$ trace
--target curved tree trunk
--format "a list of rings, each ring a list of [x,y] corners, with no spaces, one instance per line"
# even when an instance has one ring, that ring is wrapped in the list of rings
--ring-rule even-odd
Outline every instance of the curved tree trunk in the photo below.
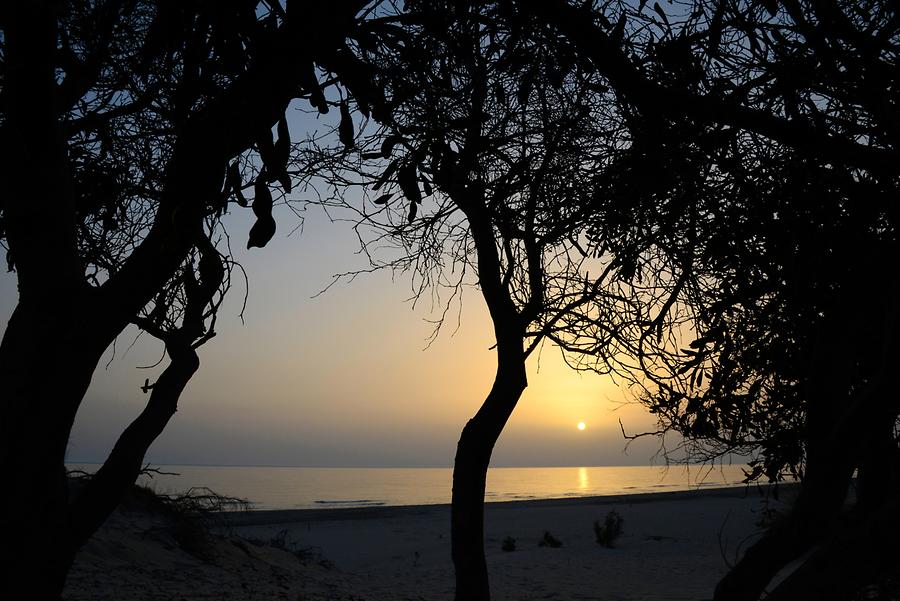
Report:
[[[454,466],[451,511],[451,546],[456,578],[455,601],[489,601],[490,594],[484,547],[484,499],[487,471],[494,446],[527,385],[524,342],[527,319],[519,311],[504,278],[491,218],[482,192],[451,187],[455,194],[454,200],[466,214],[476,251],[479,285],[493,323],[497,354],[497,370],[491,390],[477,413],[465,426],[458,443]]]
[[[195,352],[188,344],[177,349],[169,345],[171,362],[155,384],[147,407],[122,434],[106,462],[78,497],[70,505],[67,476],[64,463],[66,446],[76,410],[90,382],[90,375],[101,355],[85,336],[68,344],[42,338],[41,326],[25,316],[29,313],[21,304],[10,321],[0,349],[0,379],[3,383],[4,413],[0,432],[3,442],[0,464],[8,491],[0,499],[0,525],[4,534],[4,555],[0,560],[0,598],[16,598],[26,590],[30,599],[58,599],[77,551],[115,508],[140,471],[144,455],[176,410],[178,398],[200,363]],[[60,336],[62,326],[55,325],[48,334]],[[22,350],[30,349],[44,359],[39,360]]]
[[[146,452],[160,434],[177,410],[178,401],[182,392],[200,364],[196,351],[188,344],[167,344],[170,359],[170,363],[154,384],[147,405],[141,413],[122,433],[104,464],[86,484],[84,488],[71,504],[71,535],[74,551],[81,547],[87,540],[105,521],[117,506],[140,474]]]
[[[465,426],[458,443],[453,475],[451,519],[452,557],[456,569],[456,601],[488,601],[490,594],[484,547],[484,500],[487,472],[493,447],[527,384],[525,369],[522,337],[512,333],[507,341],[498,344],[498,368],[492,388],[479,411]]]

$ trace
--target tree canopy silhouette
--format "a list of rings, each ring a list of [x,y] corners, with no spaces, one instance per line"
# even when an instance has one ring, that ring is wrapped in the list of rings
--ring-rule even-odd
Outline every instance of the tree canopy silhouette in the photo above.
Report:
[[[715,458],[734,451],[757,454],[748,477],[778,479],[787,471],[802,477],[800,497],[789,517],[752,548],[718,588],[717,599],[756,599],[779,569],[815,544],[822,550],[778,591],[850,591],[887,563],[871,541],[859,552],[868,525],[828,542],[855,469],[859,469],[860,514],[864,523],[889,525],[897,446],[894,428],[897,412],[886,378],[896,326],[896,282],[871,259],[895,254],[897,162],[895,111],[897,21],[886,3],[763,3],[693,2],[666,9],[613,3],[592,7],[561,2],[436,6],[394,68],[392,84],[402,100],[385,154],[389,171],[376,182],[379,194],[394,180],[401,194],[380,194],[361,214],[368,224],[384,215],[409,254],[389,264],[418,271],[421,284],[459,285],[467,268],[474,269],[498,334],[498,374],[490,395],[459,441],[454,483],[454,546],[459,598],[487,598],[487,580],[480,548],[483,475],[492,447],[526,383],[521,365],[532,347],[522,342],[546,337],[564,348],[573,362],[590,368],[627,370],[645,389],[644,401],[659,415],[662,429],[679,431],[693,457]],[[617,140],[603,157],[576,149],[566,157],[590,171],[545,197],[571,238],[534,237],[529,248],[529,204],[507,203],[505,182],[534,179],[541,195],[547,193],[540,171],[503,153],[519,107],[507,100],[551,97],[561,89],[610,121],[577,125],[596,139]],[[838,569],[810,586],[809,577],[849,538],[854,539],[853,578]],[[581,98],[554,69],[560,56],[569,56],[576,74],[590,73],[591,92]],[[439,191],[436,208],[422,216],[419,179]],[[584,255],[606,259],[603,279],[586,281]],[[463,265],[453,278],[434,277],[430,268]],[[528,147],[544,153],[548,139],[530,135]],[[575,268],[554,280],[553,269],[568,260]],[[557,283],[561,280],[582,282],[578,296]],[[885,282],[882,293],[865,294],[874,282]],[[404,148],[402,157],[389,159],[396,145]],[[530,198],[528,189],[508,198]]]
[[[790,2],[761,3],[695,2],[667,11],[625,8],[616,19],[585,18],[586,13],[562,1],[530,6],[560,29],[647,118],[660,119],[679,134],[672,138],[677,155],[689,158],[692,145],[703,142],[702,130],[713,125],[720,140],[693,159],[704,174],[680,211],[692,221],[656,239],[675,275],[668,286],[671,297],[635,350],[641,362],[635,378],[646,387],[645,401],[660,417],[663,428],[682,432],[692,450],[715,456],[735,450],[760,452],[749,476],[776,479],[786,470],[803,477],[799,497],[789,516],[752,547],[717,588],[716,599],[757,599],[774,575],[790,561],[815,546],[806,564],[765,598],[845,598],[892,563],[894,555],[882,553],[876,533],[896,528],[897,439],[895,430],[898,408],[887,367],[896,361],[897,278],[880,269],[879,258],[896,255],[898,160],[896,121],[898,25],[896,11],[886,2]],[[574,324],[570,347],[588,354],[602,352],[602,339],[584,322]],[[681,183],[655,190],[636,189],[635,199],[659,208],[685,190]],[[854,471],[858,471],[857,502],[849,525],[837,522]],[[674,161],[672,150],[656,154],[655,167],[663,173]],[[636,275],[650,276],[657,270],[648,261]],[[626,229],[620,239],[641,239]]]
[[[0,588],[10,596],[26,590],[35,599],[58,599],[74,553],[117,503],[123,489],[135,480],[146,448],[165,426],[185,385],[199,365],[195,349],[214,334],[215,311],[227,286],[230,263],[219,220],[228,207],[248,205],[242,190],[252,186],[255,222],[247,246],[264,246],[274,233],[272,185],[290,190],[293,175],[286,170],[291,145],[284,113],[292,99],[306,99],[324,113],[330,106],[323,89],[341,79],[364,112],[384,110],[382,101],[347,47],[349,37],[360,33],[363,2],[336,2],[325,8],[293,2],[163,2],[83,0],[63,3],[42,1],[5,4],[0,12],[3,196],[0,207],[0,236],[8,247],[7,261],[18,277],[19,300],[0,345],[0,380],[3,388],[0,427],[0,464],[8,482],[0,510],[6,552],[0,566]],[[101,355],[123,329],[133,323],[163,340],[171,362],[156,382],[144,387],[152,393],[146,409],[121,436],[108,461],[75,499],[68,496],[64,457],[73,420]]]
[[[496,343],[497,369],[493,385],[477,414],[465,425],[458,444],[454,468],[452,504],[452,552],[456,573],[456,599],[488,599],[490,594],[483,545],[483,510],[486,474],[493,448],[527,384],[525,361],[545,340],[560,340],[569,315],[587,306],[604,307],[605,315],[593,319],[609,328],[605,352],[612,370],[615,354],[629,350],[620,343],[638,335],[634,318],[643,313],[632,305],[646,301],[619,284],[633,260],[614,254],[590,233],[598,206],[590,200],[598,179],[619,169],[628,140],[644,127],[618,101],[604,77],[543,22],[510,3],[409,2],[405,4],[407,29],[397,45],[360,49],[363,62],[376,65],[376,80],[385,90],[393,110],[384,130],[360,141],[359,152],[332,164],[338,191],[336,205],[354,210],[362,238],[371,247],[388,240],[404,251],[383,260],[374,253],[373,268],[389,267],[413,272],[417,295],[429,288],[448,289],[451,300],[467,285],[476,283],[491,315]],[[363,204],[353,205],[343,187],[366,187]]]

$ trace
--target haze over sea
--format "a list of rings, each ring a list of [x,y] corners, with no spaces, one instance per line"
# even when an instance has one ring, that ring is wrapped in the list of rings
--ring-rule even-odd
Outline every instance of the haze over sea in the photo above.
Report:
[[[245,499],[251,502],[253,509],[295,509],[442,504],[450,502],[452,472],[451,468],[331,468],[297,467],[195,466],[156,466],[160,471],[175,473],[141,477],[140,482],[161,493],[181,493],[193,487],[207,487],[221,494]],[[495,502],[661,492],[741,485],[743,465],[710,466],[614,466],[592,467],[492,467],[488,474],[486,502]],[[95,464],[72,464],[70,468],[93,472],[100,466]]]

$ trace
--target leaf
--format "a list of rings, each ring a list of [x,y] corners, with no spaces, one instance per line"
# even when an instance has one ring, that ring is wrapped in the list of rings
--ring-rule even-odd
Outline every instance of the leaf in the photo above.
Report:
[[[242,192],[243,185],[240,173],[238,161],[236,161],[230,165],[226,177],[226,184],[229,188],[231,192],[235,193],[237,203],[243,207],[247,207],[248,203]]]
[[[369,119],[371,115],[371,107],[368,98],[368,94],[361,92],[359,85],[353,91],[353,95],[356,101],[357,107],[361,114],[367,119]],[[365,86],[368,88],[372,86]]]
[[[387,167],[375,183],[372,188],[373,191],[378,191],[386,182],[390,180],[394,173],[397,169],[399,164],[398,160],[393,160]]]
[[[373,203],[377,205],[385,205],[388,201],[393,195],[392,193],[386,193],[376,198]]]
[[[223,282],[225,275],[225,269],[221,257],[210,242],[206,240],[206,244],[200,247],[200,259],[198,265],[198,270],[200,277],[204,301],[208,304],[215,292]]]
[[[533,69],[529,69],[523,76],[519,83],[517,91],[517,100],[520,105],[526,105],[531,93],[533,81],[535,74]]]
[[[327,102],[318,81],[315,71],[314,63],[310,62],[305,69],[301,69],[301,85],[310,95],[309,101],[312,106],[316,107],[321,114],[326,114],[329,109]]]
[[[402,141],[402,137],[396,134],[387,136],[382,144],[381,149],[381,156],[385,158],[389,158],[396,144]]]
[[[283,115],[279,120],[277,124],[277,140],[274,145],[275,155],[276,153],[275,159],[286,165],[289,158],[291,141],[288,124],[285,116]]]
[[[762,2],[764,6],[771,16],[775,17],[778,11],[778,4],[777,0],[763,0]]]
[[[350,149],[354,147],[354,127],[348,104],[346,100],[342,100],[339,107],[341,118],[338,131],[340,140],[346,149]]]
[[[495,87],[495,96],[497,101],[501,106],[505,106],[507,102],[507,98],[505,90],[501,83],[497,83]]]
[[[417,202],[413,201],[409,203],[410,205],[408,217],[408,223],[412,223],[416,217],[417,211]]]
[[[289,175],[285,169],[277,176],[277,180],[287,194],[292,191],[292,181]]]
[[[424,180],[422,182],[423,189],[426,196],[430,196],[433,194],[433,190],[431,185],[428,181]]]
[[[279,120],[277,126],[277,130],[278,138],[274,144],[273,157],[274,166],[267,166],[274,179],[278,181],[286,193],[290,193],[292,189],[292,182],[287,170],[287,165],[289,160],[291,144],[290,135],[286,116],[282,116]]]
[[[109,231],[116,231],[118,228],[118,223],[114,216],[108,212],[103,215],[102,219],[102,223],[104,230]]]
[[[669,29],[671,28],[667,16],[662,8],[658,2],[655,2],[653,7],[655,11],[660,17]]]
[[[398,183],[403,193],[408,199],[414,203],[420,203],[422,199],[416,175],[416,168],[414,164],[410,162],[401,167],[398,172]]]
[[[626,21],[626,17],[625,13],[622,13],[610,35],[611,40],[615,43],[618,44],[623,40]]]
[[[725,6],[725,0],[720,0],[710,24],[708,32],[709,37],[708,48],[709,55],[718,56],[718,53],[723,31],[723,26]]]

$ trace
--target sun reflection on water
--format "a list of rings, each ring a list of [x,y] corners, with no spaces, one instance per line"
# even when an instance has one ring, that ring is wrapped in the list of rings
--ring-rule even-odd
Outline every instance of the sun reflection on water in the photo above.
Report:
[[[588,470],[584,467],[580,467],[578,470],[579,486],[579,490],[586,491],[589,487],[589,483]]]

